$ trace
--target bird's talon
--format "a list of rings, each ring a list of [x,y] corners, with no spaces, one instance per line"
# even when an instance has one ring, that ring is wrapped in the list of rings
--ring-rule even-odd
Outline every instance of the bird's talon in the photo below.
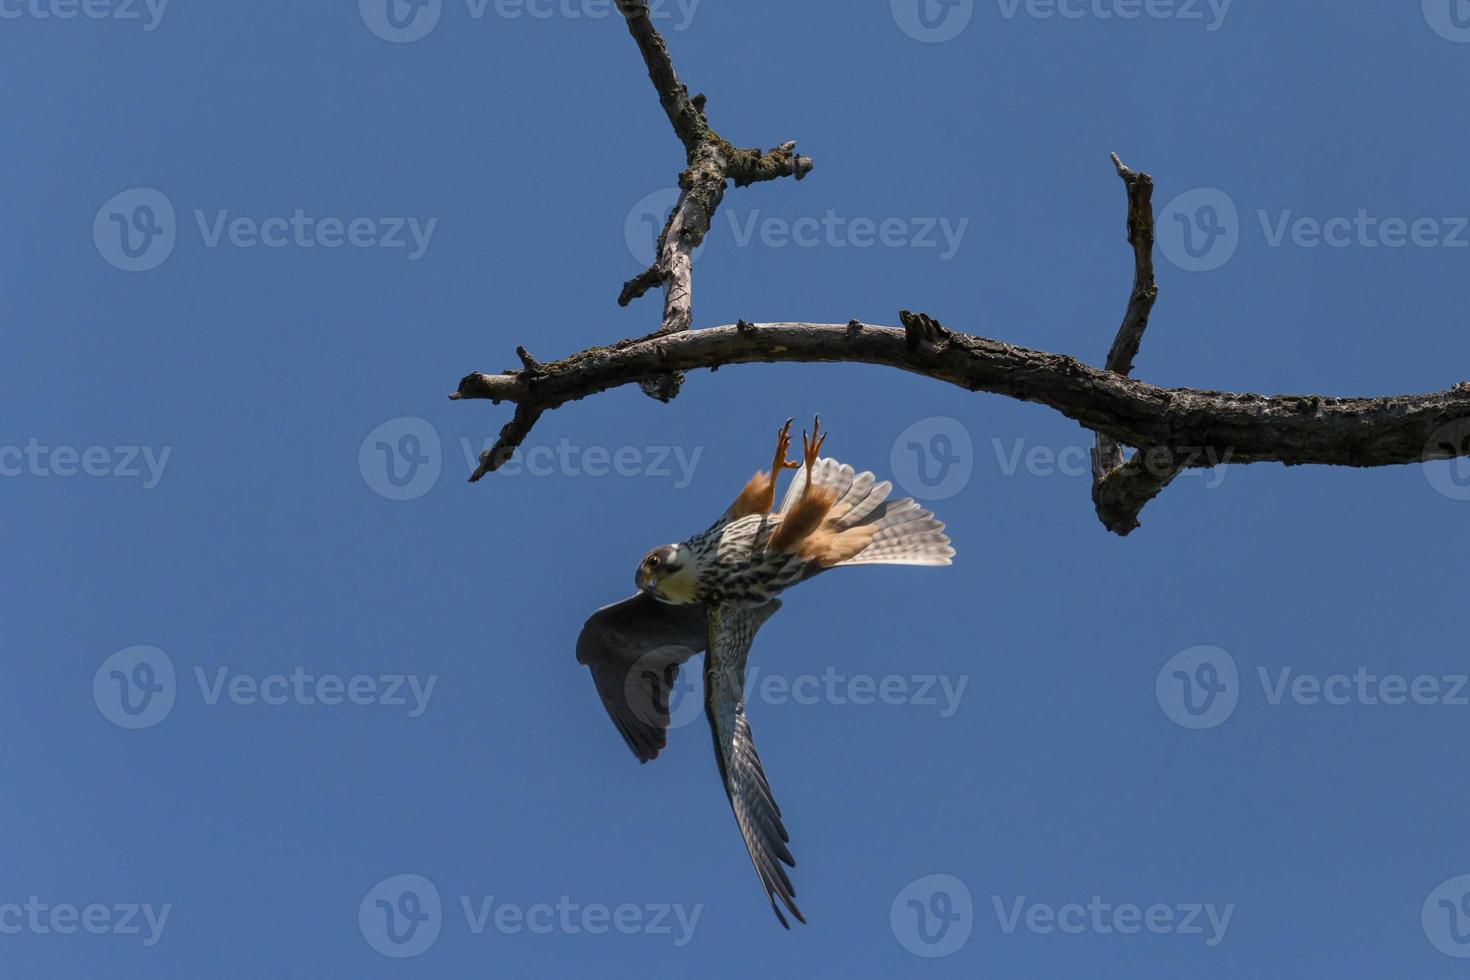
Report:
[[[791,461],[786,458],[790,445],[790,429],[794,419],[788,419],[778,433],[777,446],[773,462],[773,474],[784,469],[795,469],[801,465],[797,462]]]
[[[821,432],[820,425],[820,416],[815,416],[812,433],[809,438],[805,430],[803,430],[803,445],[805,461],[808,468],[815,464],[820,450],[825,442],[826,434]]]

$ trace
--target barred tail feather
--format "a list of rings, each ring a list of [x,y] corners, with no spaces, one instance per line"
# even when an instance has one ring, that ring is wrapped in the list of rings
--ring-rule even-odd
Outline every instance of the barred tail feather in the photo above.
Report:
[[[857,528],[873,529],[871,540],[852,557],[833,562],[832,567],[865,564],[887,564],[933,566],[949,565],[955,552],[944,530],[945,525],[911,498],[888,500],[893,485],[887,481],[878,481],[872,472],[857,474],[851,466],[829,458],[818,459],[812,471],[812,484],[834,493],[836,500],[829,513],[828,522],[835,533]],[[785,514],[793,507],[805,482],[805,470],[797,469],[782,503],[780,513]]]
[[[885,502],[870,523],[879,529],[865,549],[839,565],[880,564],[931,566],[950,565],[955,552],[944,530],[945,525],[911,498]]]

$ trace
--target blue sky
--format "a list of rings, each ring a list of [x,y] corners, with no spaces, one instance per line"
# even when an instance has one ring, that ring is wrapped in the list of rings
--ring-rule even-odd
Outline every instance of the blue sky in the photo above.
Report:
[[[616,307],[682,160],[622,23],[598,0],[383,5],[0,0],[0,80],[5,90],[0,477],[11,565],[0,725],[0,959],[8,976],[82,978],[518,975],[1109,976],[1456,976],[1469,949],[1464,604],[1465,472],[1445,464],[1370,471],[1231,466],[1178,480],[1126,540],[1105,533],[1091,509],[1080,427],[1046,410],[864,365],[753,365],[694,375],[669,407],[628,387],[543,418],[515,471],[466,484],[473,458],[508,410],[444,398],[466,371],[511,368],[517,343],[544,360],[654,326],[656,300]],[[730,192],[695,267],[695,325],[794,319],[896,323],[899,307],[926,310],[952,327],[1101,363],[1123,311],[1132,272],[1112,151],[1157,179],[1161,296],[1135,374],[1160,385],[1372,396],[1439,389],[1465,379],[1470,350],[1463,96],[1470,58],[1470,8],[1461,0],[1372,5],[1014,0],[837,5],[704,0],[658,8],[676,63],[724,136],[744,146],[798,139],[814,173]],[[572,645],[588,612],[628,594],[642,553],[704,527],[768,455],[777,424],[821,412],[833,454],[931,499],[959,550],[952,569],[861,568],[805,584],[759,636],[750,718],[799,861],[793,880],[810,924],[786,934],[773,920],[739,842],[691,696],[663,758],[640,768],[605,717]]]

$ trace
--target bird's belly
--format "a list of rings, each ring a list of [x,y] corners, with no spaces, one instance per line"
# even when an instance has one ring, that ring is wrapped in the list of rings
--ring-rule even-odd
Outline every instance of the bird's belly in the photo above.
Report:
[[[751,559],[736,562],[722,561],[715,564],[701,579],[702,601],[709,603],[735,601],[760,604],[775,596],[799,579],[802,564],[787,556],[772,560],[764,556],[758,556]]]

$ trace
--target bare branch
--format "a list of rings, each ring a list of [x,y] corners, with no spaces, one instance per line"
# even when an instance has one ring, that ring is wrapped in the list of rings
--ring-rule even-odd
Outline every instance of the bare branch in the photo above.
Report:
[[[515,449],[520,446],[544,411],[532,402],[528,401],[518,404],[511,420],[502,428],[495,446],[480,453],[479,464],[467,481],[472,483],[477,482],[488,473],[497,469],[510,459]]]
[[[1100,520],[1109,531],[1124,536],[1139,527],[1138,515],[1144,506],[1162,491],[1186,467],[1183,458],[1165,445],[1136,450],[1132,458],[1099,476],[1095,474],[1092,491],[1093,502]],[[1099,443],[1109,438],[1098,433]],[[1209,459],[1208,453],[1198,458]],[[1117,444],[1107,440],[1116,450]]]
[[[692,254],[704,240],[730,178],[739,186],[785,176],[804,177],[813,167],[811,159],[795,154],[796,141],[789,141],[768,152],[734,148],[709,126],[703,95],[691,97],[678,76],[664,40],[652,24],[647,0],[618,0],[629,29],[640,50],[661,103],[686,152],[688,167],[678,178],[681,193],[659,237],[655,264],[623,284],[617,301],[622,307],[661,284],[666,294],[659,333],[672,333],[689,329],[692,322]],[[668,379],[644,391],[665,401],[678,392],[679,379]]]
[[[1111,158],[1127,189],[1128,201],[1127,236],[1135,255],[1135,276],[1128,307],[1106,361],[1107,369],[1125,375],[1130,374],[1158,294],[1152,253],[1155,241],[1155,221],[1152,203],[1153,179],[1149,174],[1132,170],[1125,166],[1115,153]]]
[[[1241,394],[1186,388],[1163,388],[1085,364],[1070,356],[1033,350],[947,329],[937,342],[911,343],[911,330],[854,322],[838,324],[792,322],[719,326],[671,335],[658,334],[585,350],[559,361],[542,364],[540,373],[469,374],[450,398],[508,401],[545,411],[618,386],[648,381],[663,374],[752,362],[851,362],[890,366],[962,387],[1044,405],[1127,446],[1159,447],[1180,469],[1230,463],[1270,462],[1364,467],[1391,465],[1470,454],[1470,445],[1429,443],[1438,429],[1470,416],[1470,381],[1436,393],[1378,398]],[[1108,490],[1124,501],[1137,494]]]
[[[665,42],[653,24],[647,0],[618,0],[619,9],[623,13],[629,30],[640,51],[665,113],[692,160],[698,145],[710,136],[703,110],[703,98],[690,99],[687,89],[680,81]]]
[[[1041,352],[947,329],[927,314],[900,311],[902,329],[851,320],[844,324],[747,322],[693,331],[691,262],[731,179],[737,186],[787,176],[802,178],[813,166],[789,141],[768,152],[732,147],[708,125],[703,95],[689,96],[650,17],[647,0],[618,0],[670,123],[685,148],[688,166],[680,175],[680,197],[660,234],[656,263],[625,283],[618,299],[621,306],[662,284],[666,294],[660,329],[647,336],[585,350],[546,364],[517,347],[522,370],[465,376],[450,398],[515,402],[516,410],[493,448],[483,453],[472,482],[505,462],[547,410],[630,383],[664,402],[677,395],[685,371],[751,362],[851,362],[890,366],[965,388],[1046,405],[1095,432],[1093,500],[1102,523],[1119,535],[1132,531],[1141,508],[1184,469],[1229,463],[1269,462],[1369,467],[1470,455],[1470,381],[1430,394],[1375,398],[1242,394],[1149,385],[1129,377],[1156,299],[1152,178],[1111,158],[1128,191],[1128,239],[1134,251],[1135,273],[1129,304],[1102,370],[1065,355]],[[1125,463],[1121,445],[1140,447]]]
[[[1110,157],[1128,192],[1127,237],[1134,253],[1135,265],[1134,281],[1125,315],[1105,361],[1107,369],[1123,375],[1130,374],[1158,294],[1152,253],[1155,239],[1155,223],[1152,203],[1153,181],[1149,174],[1132,170],[1114,153]],[[1124,536],[1139,526],[1137,516],[1143,507],[1173,479],[1180,470],[1167,464],[1176,456],[1165,447],[1149,447],[1149,451],[1140,450],[1126,466],[1121,445],[1105,434],[1098,431],[1093,456],[1093,500],[1100,519],[1108,529]]]
[[[617,300],[619,306],[626,306],[633,300],[640,297],[650,290],[659,286],[663,280],[663,274],[659,264],[656,260],[649,268],[625,283]]]
[[[727,161],[726,172],[738,188],[754,183],[793,175],[798,182],[813,169],[813,160],[795,153],[796,140],[789,140],[768,152],[763,153],[758,149],[732,149]]]

